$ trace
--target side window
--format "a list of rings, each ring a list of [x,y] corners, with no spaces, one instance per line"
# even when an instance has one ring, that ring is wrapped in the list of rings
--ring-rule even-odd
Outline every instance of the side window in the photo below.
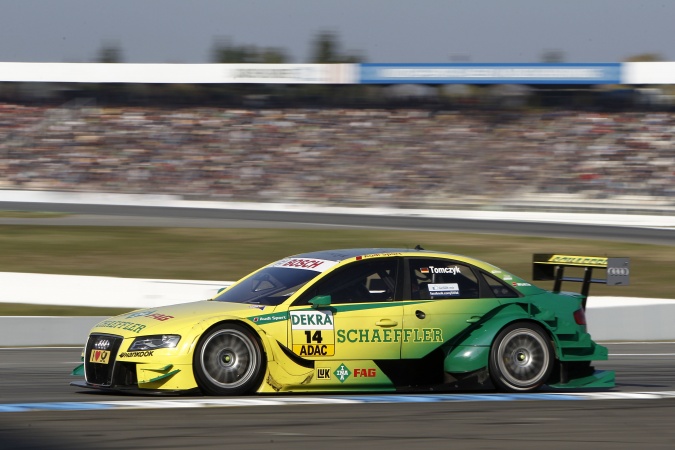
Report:
[[[471,268],[467,265],[448,260],[436,259],[411,259],[409,263],[412,299],[462,299],[479,297],[479,284]]]
[[[318,295],[331,295],[331,304],[375,302],[394,300],[397,281],[397,275],[398,259],[372,259],[374,260],[358,261],[338,270],[308,289],[294,304],[295,306],[308,304],[309,300]]]
[[[518,293],[510,287],[500,280],[493,276],[484,272],[480,272],[487,285],[489,286],[494,296],[498,298],[514,298],[519,297]]]

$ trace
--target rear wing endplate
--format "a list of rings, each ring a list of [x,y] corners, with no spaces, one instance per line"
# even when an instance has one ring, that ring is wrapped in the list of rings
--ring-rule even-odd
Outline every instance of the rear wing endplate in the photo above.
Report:
[[[583,304],[584,310],[589,292],[591,283],[598,283],[610,285],[629,285],[630,263],[629,258],[621,257],[601,257],[575,256],[559,254],[533,254],[533,280],[554,280],[553,292],[560,292],[563,281],[578,282],[582,283],[581,293],[584,297]],[[583,277],[564,276],[565,267],[574,267],[583,269]],[[605,278],[593,278],[593,269],[605,270]]]

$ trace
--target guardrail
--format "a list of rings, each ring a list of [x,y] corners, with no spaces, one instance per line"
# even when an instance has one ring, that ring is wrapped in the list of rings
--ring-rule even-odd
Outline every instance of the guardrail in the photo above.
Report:
[[[0,294],[0,303],[5,302],[49,305],[102,306],[134,309],[159,307],[171,304],[193,302],[213,297],[221,287],[228,286],[230,282],[218,281],[167,280],[15,273],[0,273],[0,285],[4,286]],[[626,340],[647,341],[675,340],[675,330],[670,321],[675,315],[675,300],[659,299],[591,296],[588,301],[586,313],[590,331],[594,339],[602,341]],[[106,317],[6,316],[0,318],[0,346],[83,345],[90,329]],[[97,303],[93,304],[91,299],[96,299]]]

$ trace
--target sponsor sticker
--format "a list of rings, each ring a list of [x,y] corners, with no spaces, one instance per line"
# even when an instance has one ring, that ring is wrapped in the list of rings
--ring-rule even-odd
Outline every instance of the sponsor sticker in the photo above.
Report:
[[[438,284],[429,284],[428,287],[429,292],[432,297],[437,296],[456,296],[460,295],[460,291],[457,283],[442,283]]]
[[[574,256],[566,255],[552,255],[548,260],[548,262],[553,263],[570,264],[583,265],[598,266],[603,267],[607,265],[607,258],[605,257]]]
[[[142,351],[124,352],[120,353],[119,356],[121,358],[145,357],[149,357],[153,356],[153,354],[154,350],[149,350],[147,351]]]
[[[355,378],[360,377],[372,378],[377,376],[377,370],[374,368],[355,368],[353,371],[353,375]]]
[[[289,319],[286,313],[270,314],[252,317],[250,320],[260,325],[265,324],[282,321]]]
[[[293,311],[290,313],[291,317],[291,325],[294,330],[332,330],[334,327],[332,311],[313,311]]]
[[[323,272],[337,264],[337,262],[328,260],[307,258],[286,258],[273,264],[273,267],[280,267],[296,269],[311,270],[319,272]]]
[[[346,342],[353,343],[381,343],[400,342],[409,343],[444,342],[441,328],[427,328],[377,329],[337,329],[337,343],[342,343]]]
[[[96,325],[96,327],[105,328],[123,329],[131,332],[138,333],[144,329],[147,326],[145,325],[132,322],[121,321],[111,320],[104,320]]]
[[[384,253],[380,253],[370,254],[358,256],[355,258],[357,261],[370,258],[385,257],[401,256],[403,254],[400,252],[386,252]]]
[[[344,383],[351,374],[351,372],[344,363],[340,363],[342,364],[333,372],[334,374],[341,383]]]
[[[333,356],[335,353],[335,340],[333,316],[331,311],[302,310],[304,311],[290,311],[291,327],[291,331],[293,346],[293,352],[300,356]]]
[[[331,375],[330,368],[316,368],[316,371],[317,379],[322,380],[329,380],[331,379]]]
[[[90,362],[100,364],[108,364],[109,362],[110,351],[100,350],[92,350],[90,356]]]
[[[125,316],[125,318],[143,317],[147,317],[155,320],[164,321],[174,318],[173,316],[157,313],[156,310],[150,310],[148,311],[141,311],[132,313]]]

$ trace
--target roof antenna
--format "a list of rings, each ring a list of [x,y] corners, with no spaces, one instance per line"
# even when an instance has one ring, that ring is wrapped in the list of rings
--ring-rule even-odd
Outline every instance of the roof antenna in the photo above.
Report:
[[[422,246],[418,244],[414,249],[419,251],[420,250],[425,250],[421,247]]]

